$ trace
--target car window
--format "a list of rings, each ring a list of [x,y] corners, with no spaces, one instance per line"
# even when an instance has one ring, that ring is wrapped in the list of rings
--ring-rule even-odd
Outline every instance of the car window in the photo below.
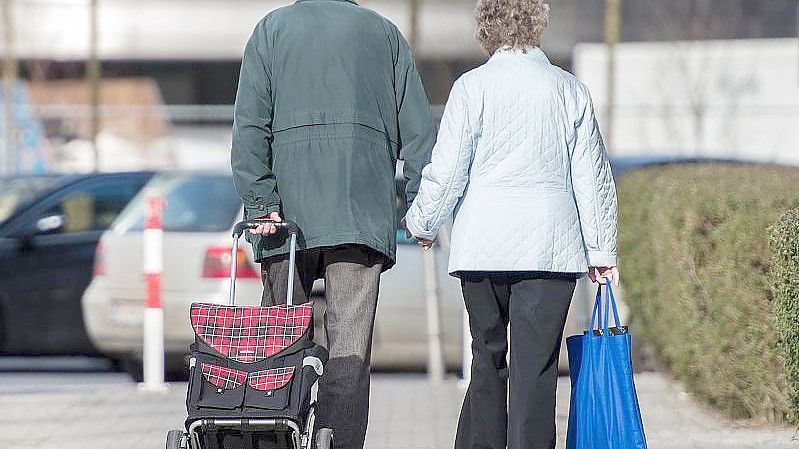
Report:
[[[140,189],[142,185],[142,179],[121,179],[117,178],[93,182],[87,182],[74,188],[43,214],[39,214],[38,219],[54,215],[63,215],[64,223],[61,233],[70,233],[92,231],[101,231],[107,229],[119,214]]]
[[[54,188],[60,182],[58,177],[30,177],[10,178],[0,179],[0,224],[4,223],[16,214],[20,210],[32,203],[35,199],[44,193]]]
[[[241,203],[231,178],[212,175],[179,175],[169,174],[157,176],[148,184],[148,188],[153,188],[162,192],[166,202],[163,214],[163,227],[165,231],[180,232],[221,232],[230,229],[240,210]],[[146,208],[147,194],[143,192],[132,201],[113,226],[116,231],[121,232],[142,230]]]

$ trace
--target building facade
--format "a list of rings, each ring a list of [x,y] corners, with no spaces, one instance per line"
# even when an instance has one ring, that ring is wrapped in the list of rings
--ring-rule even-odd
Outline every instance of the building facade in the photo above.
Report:
[[[233,100],[242,48],[255,23],[268,12],[292,2],[283,0],[101,0],[99,4],[99,50],[105,77],[145,76],[154,78],[161,88],[165,101],[170,104],[229,104]],[[797,37],[797,0],[629,0],[624,2],[622,36],[623,41],[648,41],[745,38]],[[22,73],[27,78],[42,79],[81,78],[89,49],[89,13],[87,0],[16,0],[14,4],[15,52],[22,61]],[[473,37],[473,0],[420,0],[416,52],[421,72],[433,103],[444,102],[454,77],[482,62],[485,57]],[[550,29],[545,34],[543,45],[553,62],[571,70],[573,49],[578,42],[602,42],[605,0],[551,0],[552,16]],[[407,0],[361,0],[362,4],[388,17],[407,34],[411,26]]]

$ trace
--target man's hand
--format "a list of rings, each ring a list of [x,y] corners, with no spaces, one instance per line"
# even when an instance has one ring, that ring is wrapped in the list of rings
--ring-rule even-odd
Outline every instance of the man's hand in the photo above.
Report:
[[[277,233],[279,229],[275,226],[270,224],[263,224],[255,228],[248,231],[252,234],[259,235],[273,235]],[[262,219],[267,219],[278,223],[283,221],[282,218],[278,212],[271,212],[268,216],[259,218]]]
[[[413,237],[412,233],[411,232],[408,228],[407,226],[407,222],[406,218],[402,218],[400,225],[405,231],[406,237],[409,239]]]
[[[605,278],[609,278],[612,282],[613,286],[618,287],[620,283],[620,275],[619,271],[617,267],[589,267],[588,275],[592,282],[595,283],[599,282],[601,284],[605,284]]]

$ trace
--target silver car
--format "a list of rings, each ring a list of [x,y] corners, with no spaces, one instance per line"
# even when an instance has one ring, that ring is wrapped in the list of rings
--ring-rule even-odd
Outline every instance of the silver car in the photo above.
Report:
[[[196,301],[221,303],[226,301],[230,269],[231,229],[242,213],[240,201],[228,173],[161,173],[147,185],[160,191],[166,200],[164,216],[162,299],[168,374],[182,374],[185,369],[184,360],[193,337],[189,319],[189,305]],[[142,236],[146,198],[143,193],[136,197],[120,215],[98,244],[94,278],[83,296],[83,313],[89,337],[100,351],[119,362],[136,378],[140,378],[145,294],[142,253]],[[427,358],[427,330],[423,255],[420,248],[398,231],[397,266],[383,275],[376,321],[373,352],[373,366],[379,369],[417,369],[425,366]],[[447,252],[445,238],[435,253],[439,296],[441,300],[443,349],[446,364],[451,368],[459,369],[462,355],[462,302],[458,282],[446,273]],[[238,269],[237,304],[254,305],[259,303],[262,289],[259,266],[254,263],[248,245],[243,245],[236,262]],[[323,300],[323,285],[315,290]],[[316,313],[317,322],[321,322],[322,313]],[[316,332],[321,339],[323,332]]]

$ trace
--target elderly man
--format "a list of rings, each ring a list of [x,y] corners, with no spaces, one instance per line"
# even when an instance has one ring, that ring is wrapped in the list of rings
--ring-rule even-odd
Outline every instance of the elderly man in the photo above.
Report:
[[[337,448],[362,448],[367,428],[371,343],[380,275],[394,264],[397,232],[395,173],[396,159],[403,158],[407,200],[412,202],[418,189],[421,169],[429,160],[436,134],[427,98],[407,43],[393,23],[349,0],[299,0],[295,4],[276,10],[259,22],[245,48],[235,108],[232,153],[233,177],[245,207],[246,218],[288,219],[297,223],[300,231],[295,304],[309,300],[313,280],[324,277],[327,303],[325,318],[327,340],[331,357],[320,387],[318,426],[333,428]],[[274,226],[260,226],[249,237],[261,266],[264,285],[263,305],[272,305],[285,300],[288,271],[287,242]]]

